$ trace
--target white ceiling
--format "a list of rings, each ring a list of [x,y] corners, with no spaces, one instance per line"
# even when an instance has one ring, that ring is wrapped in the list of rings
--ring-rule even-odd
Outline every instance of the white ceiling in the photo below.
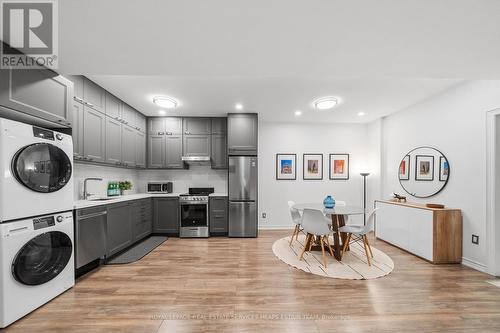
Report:
[[[59,65],[62,73],[87,75],[141,111],[150,115],[157,114],[157,109],[149,102],[152,94],[170,94],[183,102],[178,112],[187,115],[217,115],[233,111],[234,102],[242,102],[248,111],[260,112],[262,119],[272,121],[297,121],[292,112],[300,108],[304,113],[300,121],[325,122],[368,121],[401,109],[463,80],[500,78],[500,1],[496,0],[257,0],[106,0],[66,0],[59,2]],[[324,95],[338,95],[344,102],[333,112],[313,113],[309,106],[314,98]],[[360,110],[368,114],[362,119],[355,116]]]
[[[174,111],[167,110],[167,115],[210,116],[225,115],[229,112],[236,112],[234,105],[239,102],[244,105],[244,111],[258,113],[262,121],[272,121],[341,122],[367,122],[400,110],[458,83],[454,80],[391,79],[323,79],[285,78],[241,78],[237,77],[225,78],[218,77],[204,78],[185,78],[157,76],[101,76],[91,75],[90,78],[143,113],[150,116],[158,116],[161,109],[151,102],[154,95],[166,95],[174,97],[179,100],[181,105]],[[320,96],[336,95],[342,101],[334,109],[323,111],[314,110],[312,101]],[[297,117],[293,114],[297,110],[302,110],[302,116]],[[363,118],[356,115],[361,111],[367,113]]]

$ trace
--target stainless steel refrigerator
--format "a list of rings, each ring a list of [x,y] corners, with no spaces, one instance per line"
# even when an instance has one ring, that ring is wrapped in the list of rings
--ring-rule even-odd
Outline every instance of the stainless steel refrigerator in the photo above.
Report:
[[[257,237],[258,222],[257,215],[257,156],[229,156],[229,237]]]

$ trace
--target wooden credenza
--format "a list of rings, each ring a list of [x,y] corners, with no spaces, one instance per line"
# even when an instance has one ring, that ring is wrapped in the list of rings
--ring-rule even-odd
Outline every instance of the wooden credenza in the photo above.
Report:
[[[376,212],[375,229],[375,234],[377,238],[387,242],[435,264],[448,263],[460,263],[462,259],[462,217],[461,210],[448,208],[440,209],[429,208],[424,205],[412,203],[401,203],[393,201],[375,201],[375,206],[380,209]]]

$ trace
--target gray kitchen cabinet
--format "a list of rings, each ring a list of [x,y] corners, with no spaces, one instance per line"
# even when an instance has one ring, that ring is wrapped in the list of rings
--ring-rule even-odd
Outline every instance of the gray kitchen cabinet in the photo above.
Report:
[[[148,118],[148,134],[151,135],[164,135],[165,131],[165,118],[163,117],[150,117],[152,118]]]
[[[136,119],[135,120],[135,128],[139,131],[143,133],[146,133],[147,128],[146,121],[146,117],[141,113],[137,111],[135,114]]]
[[[84,155],[83,159],[94,162],[105,162],[105,129],[106,123],[105,115],[91,108],[84,106],[83,108],[84,112],[83,133],[83,149]]]
[[[43,69],[13,70],[0,70],[0,106],[6,108],[0,112],[5,113],[14,114],[20,112],[37,118],[55,123],[61,126],[70,127],[72,123],[73,106],[74,86],[72,82],[66,78],[52,71]]]
[[[182,160],[182,156],[183,152],[182,148],[183,144],[183,140],[181,135],[166,135],[165,138],[165,168],[184,168],[184,163]]]
[[[147,147],[148,151],[148,168],[163,168],[165,163],[165,135],[148,135],[148,143]]]
[[[106,127],[105,136],[106,138],[105,143],[106,150],[105,157],[106,155],[105,162],[109,164],[119,165],[122,161],[122,125],[119,121],[114,119],[115,118],[106,117]]]
[[[135,120],[136,122],[136,111],[132,107],[125,103],[123,103],[122,106],[122,122],[127,125],[134,128],[136,127]]]
[[[228,231],[228,197],[209,197],[209,230],[211,234],[226,234]]]
[[[257,153],[258,139],[258,121],[257,114],[229,114],[227,121],[228,151],[230,155],[254,155]]]
[[[122,165],[129,167],[135,167],[136,163],[135,138],[135,134],[136,130],[128,126],[122,125],[121,128],[121,133],[122,139],[121,143],[122,159]]]
[[[73,82],[74,86],[73,93],[74,100],[80,103],[83,103],[83,83],[84,77],[80,75],[67,75],[69,76],[64,76],[68,79]]]
[[[136,167],[141,168],[145,168],[146,166],[146,134],[143,133],[139,131],[135,131],[135,141]]]
[[[179,197],[163,197],[161,198],[153,198],[153,216],[154,220],[153,227],[153,233],[160,233],[179,234],[179,227],[180,223],[179,218]]]
[[[211,156],[211,135],[183,135],[183,156]]]
[[[111,256],[131,245],[133,241],[132,218],[132,202],[127,202],[107,206],[107,252],[106,250],[107,257]]]
[[[122,104],[121,100],[116,97],[108,92],[106,92],[105,95],[105,112],[107,116],[114,119],[115,120],[119,120],[121,119],[122,109]]]
[[[183,118],[179,117],[166,117],[165,120],[165,130],[166,134],[171,135],[173,135],[182,134]]]
[[[72,123],[73,121],[72,128],[73,150],[73,154],[75,159],[82,159],[84,156],[84,147],[83,149],[84,141],[83,137],[84,115],[83,104],[79,103],[80,102],[73,101],[72,106],[73,106]]]
[[[132,226],[133,242],[136,242],[148,236],[152,233],[152,204],[151,199],[145,199],[143,200],[138,200],[133,202],[132,207]]]
[[[191,117],[184,117],[183,120],[183,133],[186,135],[207,135],[211,133],[211,118]]]
[[[218,117],[216,118],[212,118],[211,121],[211,133],[214,134],[225,135],[227,132],[227,118],[225,117]]]
[[[227,169],[228,167],[227,143],[227,139],[226,135],[212,134],[211,139],[212,143],[211,144],[211,169]]]
[[[92,81],[85,77],[84,76],[83,83],[83,98],[85,105],[94,109],[100,112],[105,113],[105,90],[101,87]]]

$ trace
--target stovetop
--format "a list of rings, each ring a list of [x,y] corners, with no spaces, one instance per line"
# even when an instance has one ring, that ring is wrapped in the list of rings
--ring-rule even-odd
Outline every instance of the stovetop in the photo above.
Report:
[[[214,188],[189,188],[189,193],[182,194],[179,196],[184,197],[206,197],[211,194],[214,193]]]

